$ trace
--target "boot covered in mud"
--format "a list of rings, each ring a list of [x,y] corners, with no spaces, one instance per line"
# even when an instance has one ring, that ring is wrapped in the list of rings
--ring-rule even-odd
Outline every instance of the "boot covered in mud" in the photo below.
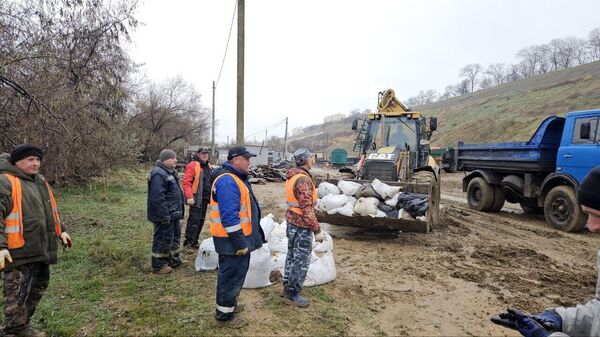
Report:
[[[288,291],[284,290],[284,303],[302,308],[306,308],[310,305],[310,301],[302,296],[296,292],[292,293]]]

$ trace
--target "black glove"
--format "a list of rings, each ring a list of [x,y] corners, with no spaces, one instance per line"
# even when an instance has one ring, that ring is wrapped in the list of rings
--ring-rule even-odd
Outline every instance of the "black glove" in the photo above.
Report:
[[[544,326],[536,321],[533,317],[523,314],[519,309],[510,308],[504,313],[491,317],[492,322],[520,332],[524,337],[548,337],[551,333]]]

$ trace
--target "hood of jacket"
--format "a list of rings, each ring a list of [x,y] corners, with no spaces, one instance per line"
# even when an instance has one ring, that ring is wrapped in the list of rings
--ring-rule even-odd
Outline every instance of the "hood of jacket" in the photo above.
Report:
[[[287,179],[289,179],[298,174],[303,174],[308,175],[312,180],[312,176],[309,171],[301,167],[296,167],[289,169],[287,173]]]
[[[9,173],[20,178],[30,180],[36,180],[32,177],[26,174],[10,162],[10,154],[6,153],[2,153],[1,155],[0,153],[0,174],[5,173]]]

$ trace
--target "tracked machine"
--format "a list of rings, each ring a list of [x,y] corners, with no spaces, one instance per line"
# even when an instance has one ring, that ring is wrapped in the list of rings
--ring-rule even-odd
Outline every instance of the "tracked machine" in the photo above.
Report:
[[[426,221],[389,218],[379,218],[355,215],[351,217],[335,214],[331,215],[324,212],[318,212],[319,221],[339,225],[411,232],[428,232],[439,224],[440,182],[439,166],[431,155],[429,142],[432,134],[437,128],[437,117],[425,118],[421,113],[413,111],[398,100],[393,90],[379,91],[377,112],[368,114],[366,119],[353,120],[352,129],[358,132],[353,151],[360,153],[360,160],[352,169],[355,177],[352,181],[364,184],[377,179],[389,185],[400,186],[403,192],[428,194],[428,209],[425,217]],[[328,181],[335,184],[335,180]]]

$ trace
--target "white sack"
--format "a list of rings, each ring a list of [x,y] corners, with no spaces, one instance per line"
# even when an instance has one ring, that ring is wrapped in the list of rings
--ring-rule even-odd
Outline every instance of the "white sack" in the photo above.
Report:
[[[352,197],[341,194],[336,195],[330,194],[322,198],[319,204],[320,209],[326,211],[332,210],[341,207],[345,204],[352,199]]]
[[[371,185],[375,191],[376,192],[384,199],[386,199],[386,200],[391,198],[400,191],[401,187],[397,186],[391,186],[384,183],[377,179],[374,179]]]
[[[212,238],[209,238],[202,241],[199,247],[197,255],[195,262],[195,267],[196,271],[201,271],[212,270],[217,269],[218,265],[218,255],[215,250],[214,243]]]
[[[271,284],[269,280],[270,273],[272,269],[271,253],[267,245],[263,245],[262,247],[251,252],[249,266],[243,286],[243,288],[259,288],[268,286]]]
[[[338,213],[345,216],[352,217],[353,215],[353,210],[355,203],[356,202],[350,201],[343,206],[342,207],[327,211],[328,214],[333,215],[331,214],[336,214]]]
[[[287,253],[276,252],[272,252],[271,255],[272,267],[272,271],[275,270],[279,270],[283,276],[284,273],[285,263]]]
[[[387,217],[387,214],[381,210],[378,209],[375,215],[373,216],[379,218],[383,218]]]
[[[416,220],[404,209],[400,209],[398,213],[398,219],[411,220]]]
[[[362,185],[358,183],[348,181],[340,180],[337,185],[337,186],[343,193],[344,194],[348,196],[353,196]]]
[[[374,216],[377,214],[379,202],[378,198],[369,197],[367,198],[359,198],[353,210],[355,214],[367,216],[367,215]]]
[[[396,207],[398,203],[398,200],[402,192],[398,192],[400,193],[396,193],[391,199],[385,201],[385,204],[392,207]]]
[[[322,242],[318,243],[314,240],[314,236],[313,239],[313,252],[318,253],[324,253],[332,250],[333,248],[333,241],[331,235],[328,233],[323,231],[324,236],[324,240]]]
[[[263,217],[260,221],[260,225],[262,228],[265,236],[265,240],[268,241],[270,237],[272,231],[276,224],[274,220],[272,219],[274,218],[273,214],[269,213],[267,216]]]
[[[280,224],[275,223],[269,239],[267,244],[271,252],[280,253],[278,252],[286,253],[287,251],[288,241],[286,231],[287,225],[285,220]]]
[[[340,194],[341,192],[337,186],[333,184],[327,182],[323,182],[319,184],[318,189],[318,198],[322,198],[328,195],[334,194],[335,195]]]
[[[313,253],[311,257],[311,263],[308,269],[306,278],[303,285],[307,287],[318,285],[330,282],[336,279],[336,270],[335,263],[332,250],[319,257]]]

